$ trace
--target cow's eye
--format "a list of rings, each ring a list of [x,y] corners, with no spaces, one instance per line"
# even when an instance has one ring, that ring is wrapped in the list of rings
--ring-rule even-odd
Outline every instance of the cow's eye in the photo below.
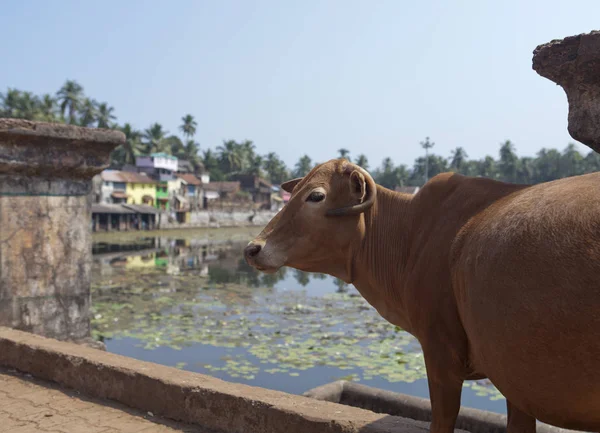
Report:
[[[315,191],[314,191],[307,197],[306,201],[314,202],[318,202],[322,201],[325,197],[325,194],[321,192]]]

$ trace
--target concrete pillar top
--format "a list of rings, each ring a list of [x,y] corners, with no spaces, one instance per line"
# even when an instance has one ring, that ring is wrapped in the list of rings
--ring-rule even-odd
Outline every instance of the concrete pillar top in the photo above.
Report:
[[[30,121],[21,119],[0,119],[0,175],[4,174],[31,177],[73,179],[88,180],[108,166],[110,153],[116,147],[125,143],[125,136],[121,131],[102,129],[86,128],[70,125]]]
[[[569,106],[568,125],[569,135],[596,151],[600,153],[600,31],[593,31],[588,33],[571,36],[540,45],[533,51],[533,69],[540,75],[560,85],[566,92]]]

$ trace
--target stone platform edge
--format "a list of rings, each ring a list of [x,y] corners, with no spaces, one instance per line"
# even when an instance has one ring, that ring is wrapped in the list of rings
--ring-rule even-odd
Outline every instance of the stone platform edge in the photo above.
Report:
[[[149,411],[158,416],[227,432],[238,433],[351,433],[428,433],[428,423],[376,413],[362,409],[242,384],[231,383],[209,376],[138,360],[74,344],[51,339],[0,326],[0,365],[79,391],[92,397],[109,399],[143,411]]]

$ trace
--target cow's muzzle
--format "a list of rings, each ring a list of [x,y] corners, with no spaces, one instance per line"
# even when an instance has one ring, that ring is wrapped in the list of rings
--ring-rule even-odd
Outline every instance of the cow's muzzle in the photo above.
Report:
[[[262,248],[262,246],[257,244],[250,243],[245,247],[244,251],[244,255],[248,264],[253,264],[249,262],[252,261],[260,252]]]
[[[262,245],[257,243],[251,242],[244,249],[244,257],[247,263],[251,266],[262,272],[268,273],[272,273],[278,271],[278,267],[269,266],[263,261],[265,261],[263,256],[261,261],[260,253],[263,249]]]

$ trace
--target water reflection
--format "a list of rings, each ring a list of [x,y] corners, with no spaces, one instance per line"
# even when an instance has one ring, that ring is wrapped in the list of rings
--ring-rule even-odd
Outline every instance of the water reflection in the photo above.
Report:
[[[229,283],[242,284],[251,288],[267,287],[271,288],[292,275],[299,287],[308,287],[312,280],[326,280],[329,276],[322,274],[316,274],[283,268],[273,274],[260,273],[246,263],[240,254],[247,242],[215,241],[199,239],[173,239],[165,237],[140,238],[136,243],[95,243],[93,249],[94,262],[115,269],[165,268],[167,275],[180,275],[184,272],[207,278],[209,283]],[[335,284],[338,293],[344,293],[348,291],[348,285],[341,280],[335,278]]]

